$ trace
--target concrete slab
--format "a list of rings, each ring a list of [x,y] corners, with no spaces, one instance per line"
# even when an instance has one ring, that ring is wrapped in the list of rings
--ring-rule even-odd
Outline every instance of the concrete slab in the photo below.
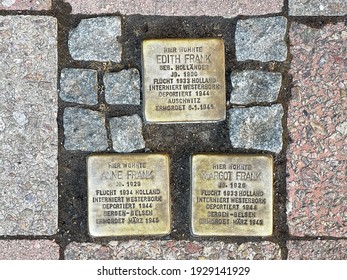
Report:
[[[0,10],[47,10],[51,9],[52,5],[52,0],[37,0],[33,1],[23,0],[0,0]]]
[[[57,231],[58,193],[57,179],[58,169],[57,159],[58,145],[57,110],[58,106],[57,97],[57,21],[54,17],[34,16],[0,16],[0,36],[1,40],[0,49],[0,235],[52,235]]]
[[[283,0],[270,0],[266,2],[266,5],[260,2],[249,0],[184,0],[143,0],[139,1],[133,0],[121,0],[117,1],[107,0],[64,0],[72,6],[72,14],[94,14],[113,13],[118,12],[124,15],[136,14],[149,15],[178,16],[199,16],[203,15],[210,16],[215,16],[234,17],[238,15],[260,15],[276,13],[281,13],[283,6]]]
[[[215,260],[219,259],[232,260],[241,260],[245,259],[262,260],[281,259],[281,251],[278,245],[267,241],[258,243],[254,242],[250,242],[241,244],[231,243],[230,244],[218,241],[181,241],[169,240],[165,241],[155,240],[148,241],[142,240],[132,240],[130,241],[113,241],[106,245],[102,245],[90,243],[78,243],[74,242],[69,244],[65,251],[65,259],[72,260],[80,259],[87,260],[87,259],[98,260],[116,259],[121,260],[169,260]]]

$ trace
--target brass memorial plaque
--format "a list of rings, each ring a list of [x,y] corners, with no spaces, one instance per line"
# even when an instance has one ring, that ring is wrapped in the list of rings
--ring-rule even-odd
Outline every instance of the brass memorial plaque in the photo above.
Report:
[[[191,183],[191,226],[192,234],[199,236],[268,236],[272,235],[273,227],[273,160],[271,156],[261,155],[221,155],[200,154],[192,156]]]
[[[145,120],[150,123],[197,122],[214,122],[224,120],[226,115],[225,70],[224,45],[223,39],[207,38],[202,39],[153,39],[143,41],[142,48],[142,64],[143,76],[144,112]]]
[[[171,229],[171,209],[169,181],[169,156],[164,154],[109,154],[105,155],[93,155],[89,156],[87,161],[88,191],[88,217],[89,231],[90,235],[95,237],[110,236],[151,235],[162,235],[169,234]]]

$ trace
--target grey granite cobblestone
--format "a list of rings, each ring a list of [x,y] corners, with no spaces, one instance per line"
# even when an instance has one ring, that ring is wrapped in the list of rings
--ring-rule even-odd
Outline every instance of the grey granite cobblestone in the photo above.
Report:
[[[276,17],[264,18],[254,18],[243,20],[239,20],[237,23],[235,37],[236,57],[238,61],[255,60],[263,62],[274,61],[285,61],[287,57],[287,46],[285,41],[285,37],[287,25],[287,19],[281,15]]]
[[[110,121],[111,135],[113,143],[113,148],[116,152],[120,152],[124,153],[142,149],[146,148],[145,147],[145,142],[143,138],[142,131],[142,122],[141,118],[137,115],[133,115],[131,116],[127,116],[110,118],[109,123]]]
[[[66,68],[62,70],[60,80],[60,89],[59,93],[62,100],[69,102],[73,102],[81,104],[94,105],[98,103],[98,87],[97,70],[82,69],[78,69]]]
[[[251,70],[246,71],[238,72],[233,72],[231,75],[232,90],[231,94],[230,101],[233,104],[245,105],[258,102],[272,102],[276,101],[280,90],[281,85],[282,77],[281,73],[272,73],[263,71]]]
[[[136,105],[140,105],[140,75],[138,69],[131,69],[127,70],[123,70],[117,73],[106,73],[104,76],[105,94],[105,98],[107,103],[113,105],[121,104]]]
[[[70,53],[73,59],[78,60],[108,62],[106,61],[121,62],[122,47],[118,39],[121,34],[121,17],[96,17],[98,18],[82,19],[78,26],[70,32],[68,43]]]
[[[65,149],[70,150],[93,151],[105,151],[108,147],[107,136],[105,124],[105,117],[103,113],[81,108],[73,107],[71,108],[69,107],[65,109],[63,121],[64,125],[64,130],[65,140],[64,145]]]
[[[268,107],[260,106],[245,108],[233,108],[229,110],[230,116],[229,120],[230,132],[230,140],[234,148],[239,148],[263,150],[279,153],[281,151],[283,143],[282,136],[283,129],[282,126],[281,119],[283,115],[283,110],[282,105],[276,104]]]

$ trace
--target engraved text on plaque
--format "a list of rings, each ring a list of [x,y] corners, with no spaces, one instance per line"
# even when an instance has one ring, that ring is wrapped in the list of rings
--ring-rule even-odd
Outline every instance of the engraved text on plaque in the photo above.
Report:
[[[225,120],[226,110],[224,44],[222,39],[206,38],[204,39],[160,39],[144,40],[142,47],[143,85],[144,101],[144,114],[147,122],[163,123],[180,122],[209,122]]]
[[[88,222],[90,235],[96,237],[103,236],[146,235],[164,235],[169,233],[171,229],[171,214],[169,182],[169,159],[168,155],[160,154],[109,154],[105,155],[92,155],[88,157],[87,165],[88,177]]]
[[[273,161],[271,156],[259,155],[221,155],[200,154],[192,156],[191,202],[192,212],[192,223],[191,227],[193,235],[206,236],[268,236],[272,234],[273,226]]]

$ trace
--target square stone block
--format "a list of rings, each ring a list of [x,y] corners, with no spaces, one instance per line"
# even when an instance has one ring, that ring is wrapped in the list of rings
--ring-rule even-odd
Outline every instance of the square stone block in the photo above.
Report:
[[[97,61],[105,62],[112,61],[118,63],[121,61],[122,50],[122,46],[118,39],[121,35],[121,17],[113,16],[115,17],[101,17],[82,19],[78,26],[69,33],[68,45],[71,56],[74,60]]]
[[[140,105],[140,78],[139,71],[134,68],[125,70],[115,73],[105,73],[103,81],[105,86],[105,98],[107,103],[113,105],[125,104],[134,105]]]
[[[285,61],[287,57],[287,46],[285,41],[285,37],[287,25],[287,19],[281,15],[276,17],[262,18],[252,18],[244,20],[238,20],[236,28],[235,37],[236,57],[238,61],[255,60],[263,62],[274,61]]]
[[[230,116],[229,120],[230,130],[230,138],[232,145],[236,148],[264,150],[270,151],[278,153],[282,150],[283,142],[282,136],[283,130],[281,121],[283,114],[283,107],[279,103],[268,107],[260,106],[245,108],[234,108],[230,109]]]
[[[94,105],[98,104],[98,87],[97,70],[83,69],[64,68],[61,72],[60,83],[60,89],[59,94],[61,99],[68,102],[72,102],[81,104]]]
[[[230,102],[233,104],[244,105],[248,105],[254,103],[258,103],[265,102],[269,103],[277,100],[281,87],[282,77],[281,73],[274,73],[256,70],[247,70],[240,72],[233,72],[231,75],[232,93],[231,91]]]
[[[105,117],[103,113],[86,109],[74,107],[67,107],[64,111],[63,121],[64,125],[64,135],[65,137],[64,146],[66,150],[96,151],[103,151],[108,148],[107,135],[105,125]]]
[[[109,121],[113,146],[113,148],[116,152],[125,153],[131,152],[136,150],[145,149],[145,142],[142,133],[142,121],[139,115],[135,115],[110,118]]]

